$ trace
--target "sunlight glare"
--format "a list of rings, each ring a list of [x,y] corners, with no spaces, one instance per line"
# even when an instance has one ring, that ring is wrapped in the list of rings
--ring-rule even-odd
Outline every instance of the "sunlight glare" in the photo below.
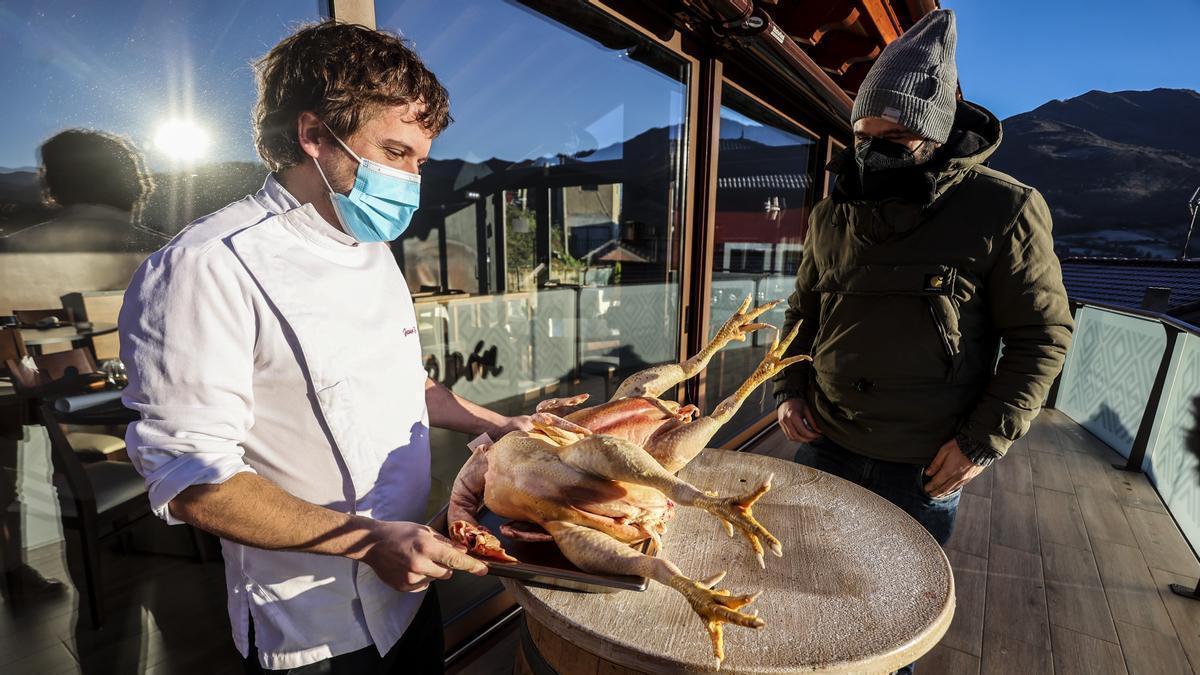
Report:
[[[186,161],[198,159],[205,154],[211,142],[208,133],[202,128],[190,120],[172,120],[162,123],[159,127],[154,138],[154,144],[157,149],[172,159],[178,161]]]

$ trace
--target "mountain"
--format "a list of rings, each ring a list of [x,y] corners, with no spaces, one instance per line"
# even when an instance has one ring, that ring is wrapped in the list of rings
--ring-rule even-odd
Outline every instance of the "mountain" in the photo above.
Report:
[[[1056,100],[1003,121],[1004,139],[989,165],[1041,190],[1054,215],[1056,245],[1062,255],[1079,255],[1171,258],[1178,257],[1190,219],[1186,203],[1200,185],[1200,92],[1184,89],[1156,89],[1151,91],[1091,92],[1066,100]]]

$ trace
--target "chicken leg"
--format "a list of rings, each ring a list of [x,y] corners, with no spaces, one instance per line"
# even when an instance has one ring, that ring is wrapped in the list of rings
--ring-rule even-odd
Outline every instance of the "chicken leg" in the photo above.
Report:
[[[749,294],[737,312],[726,321],[708,345],[699,352],[682,363],[669,363],[649,368],[631,375],[619,385],[612,399],[647,396],[656,398],[672,387],[697,375],[706,367],[713,356],[732,341],[745,341],[748,334],[761,329],[771,327],[770,324],[754,322],[757,318],[777,305],[779,301],[773,301],[750,310],[753,296]]]
[[[712,642],[713,653],[719,664],[724,659],[723,623],[758,629],[766,624],[755,615],[742,612],[741,608],[753,602],[761,594],[733,595],[728,591],[713,588],[724,578],[724,571],[701,582],[685,576],[679,568],[668,560],[643,554],[596,530],[566,522],[556,521],[547,524],[547,530],[551,533],[564,555],[574,564],[584,570],[596,573],[629,575],[646,577],[668,586],[680,592],[705,624]]]
[[[680,505],[702,508],[720,519],[729,533],[738,528],[751,544],[760,566],[765,567],[763,541],[767,544],[776,557],[782,557],[782,547],[779,541],[753,517],[752,505],[770,489],[770,477],[756,489],[741,497],[725,498],[702,491],[666,470],[645,450],[629,442],[612,436],[597,435],[588,437],[559,449],[559,456],[563,462],[579,470],[597,477],[655,488]]]
[[[748,396],[760,385],[793,364],[810,359],[807,355],[785,357],[786,351],[798,333],[800,326],[798,322],[791,332],[781,341],[777,334],[772,345],[756,369],[736,391],[717,405],[711,414],[686,423],[675,426],[652,438],[646,445],[646,450],[669,472],[676,473],[704,449],[718,430],[731,419]]]

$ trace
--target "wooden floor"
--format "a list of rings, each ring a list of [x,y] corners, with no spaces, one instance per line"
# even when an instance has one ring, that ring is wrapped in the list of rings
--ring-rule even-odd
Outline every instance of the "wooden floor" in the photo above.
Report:
[[[1196,584],[1200,565],[1145,476],[1111,468],[1121,457],[1061,413],[1045,410],[1026,437],[964,490],[954,536],[945,549],[955,573],[958,609],[946,637],[918,664],[921,675],[1015,673],[1170,675],[1200,672],[1200,603],[1171,594],[1168,583]],[[752,451],[789,458],[795,447],[775,430]]]
[[[1169,675],[1200,672],[1200,603],[1170,594],[1167,583],[1196,583],[1200,566],[1144,476],[1117,471],[1109,466],[1119,456],[1061,414],[1049,410],[1038,419],[1030,434],[968,488],[961,501],[956,532],[946,551],[955,571],[958,609],[945,639],[919,663],[920,675],[994,673],[1119,673]],[[65,594],[19,605],[0,601],[0,673],[239,673],[240,667],[229,636],[222,567],[181,557],[105,552],[104,564],[109,586],[109,621],[100,632],[78,624],[77,600],[57,546],[32,554],[29,562],[45,574],[69,582]],[[518,632],[511,626],[458,664],[453,673],[510,673]],[[795,447],[774,430],[752,450],[789,459]]]
[[[26,561],[45,575],[65,582],[64,592],[16,602],[5,599],[0,605],[0,673],[55,675],[61,673],[110,674],[172,674],[176,673],[233,674],[242,672],[240,660],[233,647],[227,618],[223,566],[216,562],[201,563],[185,555],[122,554],[107,548],[101,558],[106,588],[106,621],[100,630],[92,630],[86,614],[79,614],[79,600],[64,562],[63,546],[53,545],[34,551]],[[142,521],[149,529],[168,527],[154,519]]]

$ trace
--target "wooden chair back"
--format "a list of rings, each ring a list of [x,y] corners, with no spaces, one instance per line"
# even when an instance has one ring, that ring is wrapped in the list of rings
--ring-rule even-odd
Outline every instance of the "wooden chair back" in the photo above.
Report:
[[[19,329],[14,327],[0,329],[0,376],[11,377],[6,364],[10,361],[19,362],[27,353],[26,348]]]
[[[36,369],[29,368],[22,358],[5,360],[5,364],[19,393],[23,390],[28,391],[66,377],[85,375],[98,372],[95,362],[89,350],[81,348],[66,351],[40,355],[35,355],[31,357]]]
[[[62,296],[62,304],[73,311],[76,321],[85,321],[117,324],[124,297],[124,289],[115,291],[94,291],[70,293]],[[120,354],[119,334],[115,332],[92,338],[92,345],[98,362],[119,358]]]
[[[90,350],[83,348],[76,348],[66,351],[36,355],[32,357],[40,372],[48,376],[50,381],[58,380],[68,376],[82,375],[99,372]]]

